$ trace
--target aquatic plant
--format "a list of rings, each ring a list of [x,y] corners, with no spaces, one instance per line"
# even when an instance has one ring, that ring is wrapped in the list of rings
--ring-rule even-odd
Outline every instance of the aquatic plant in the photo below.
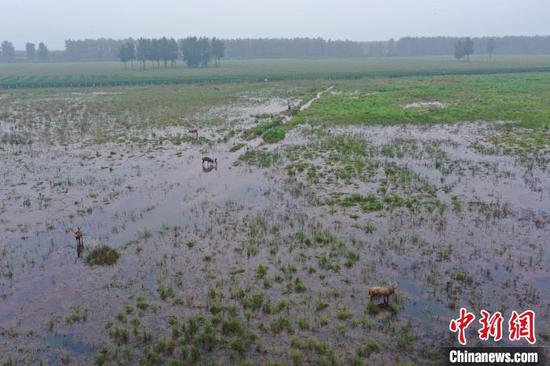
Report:
[[[101,245],[101,246],[94,248],[86,258],[86,262],[90,265],[112,265],[116,263],[119,257],[118,251],[106,245]]]
[[[280,128],[271,128],[263,133],[262,136],[264,142],[269,143],[275,143],[280,141],[284,139],[286,134],[284,130]]]

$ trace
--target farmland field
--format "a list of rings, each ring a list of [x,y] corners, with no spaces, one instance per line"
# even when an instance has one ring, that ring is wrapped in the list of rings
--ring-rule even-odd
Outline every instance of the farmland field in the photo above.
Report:
[[[108,80],[186,80],[179,85],[153,85],[0,89],[0,361],[5,364],[187,365],[191,364],[354,365],[441,365],[441,346],[456,345],[456,337],[447,327],[462,306],[477,313],[482,309],[504,313],[529,309],[537,313],[537,341],[544,347],[550,340],[550,72],[534,72],[549,67],[550,57],[496,57],[491,61],[477,56],[469,63],[437,58],[346,60],[280,60],[226,61],[218,68],[192,70],[184,68],[137,72],[113,63],[0,65],[0,84],[50,82],[79,79]],[[398,285],[387,305],[368,296],[368,287]],[[84,234],[84,253],[78,259],[73,230],[80,226]],[[483,345],[472,326],[467,333],[469,345]],[[218,159],[216,165],[200,165],[203,155]],[[526,345],[502,339],[504,345]],[[187,85],[190,79],[210,82]]]
[[[224,82],[307,79],[325,78],[330,79],[352,79],[364,77],[383,77],[452,74],[489,74],[501,72],[519,72],[550,71],[550,56],[517,55],[519,56],[499,55],[489,59],[485,56],[476,56],[469,62],[455,60],[451,57],[421,57],[407,58],[403,57],[354,59],[313,59],[299,60],[283,59],[233,60],[223,61],[219,67],[212,67],[205,69],[191,69],[180,66],[173,68],[158,68],[156,64],[147,63],[147,70],[141,71],[137,62],[126,70],[121,62],[116,62],[0,64],[0,88],[68,87],[158,84],[186,84],[191,83]]]

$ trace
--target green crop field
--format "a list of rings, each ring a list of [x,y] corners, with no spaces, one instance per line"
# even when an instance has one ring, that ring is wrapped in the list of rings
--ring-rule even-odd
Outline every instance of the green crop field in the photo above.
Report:
[[[147,70],[141,72],[137,64],[127,69],[120,62],[68,63],[0,64],[0,88],[72,87],[162,84],[177,84],[219,82],[219,83],[249,81],[308,79],[352,79],[364,77],[424,76],[454,74],[483,74],[523,72],[550,71],[550,56],[497,56],[490,60],[485,56],[476,56],[469,62],[456,60],[449,57],[379,58],[357,59],[299,59],[233,60],[223,61],[221,66],[202,69],[192,69],[181,66],[173,68],[157,68],[148,63]]]

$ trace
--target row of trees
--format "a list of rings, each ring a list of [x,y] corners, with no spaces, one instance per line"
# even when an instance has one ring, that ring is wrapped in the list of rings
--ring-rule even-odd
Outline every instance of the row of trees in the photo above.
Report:
[[[391,39],[389,41],[375,42],[367,42],[363,43],[365,52],[365,56],[382,57],[393,56],[416,56],[439,55],[444,56],[454,54],[456,44],[463,40],[462,38],[452,37],[404,37],[397,40]],[[470,38],[477,53],[491,55],[496,52],[500,54],[550,54],[550,36],[507,36],[505,37],[480,37]]]
[[[469,37],[465,38],[456,42],[454,48],[454,52],[455,58],[460,60],[465,58],[469,61],[470,56],[474,53],[475,46],[474,45],[474,41]],[[486,49],[486,55],[487,53],[491,59],[496,49],[495,40],[491,38],[487,41],[485,45]]]
[[[26,53],[26,60],[30,62],[38,60],[44,61],[48,59],[49,52],[47,46],[41,41],[38,46],[38,50],[36,49],[36,45],[33,43],[26,43],[25,51]],[[0,48],[0,60],[6,62],[11,62],[16,61],[17,57],[15,48],[12,42],[7,41],[3,41]]]
[[[99,39],[69,40],[65,40],[64,58],[68,61],[112,61],[117,60],[119,46],[128,40],[118,40],[103,38]]]
[[[178,56],[178,47],[177,42],[173,39],[168,39],[164,37],[160,39],[149,39],[141,38],[134,42],[133,40],[129,40],[119,46],[118,51],[119,58],[126,66],[129,61],[133,63],[134,59],[142,63],[143,70],[146,68],[146,61],[156,62],[159,68],[161,60],[166,68],[169,61],[172,66],[176,63]]]
[[[228,58],[237,59],[260,58],[307,58],[348,57],[361,57],[365,56],[364,48],[362,42],[346,41],[339,41],[325,40],[321,38],[294,38],[290,39],[234,39],[225,41]]]
[[[454,54],[456,59],[463,59],[465,56],[468,61],[469,61],[470,55],[474,54],[474,43],[472,39],[468,37],[462,40],[460,40],[455,43],[454,50]]]
[[[138,41],[131,39],[114,40],[105,38],[100,39],[66,40],[64,51],[43,52],[48,59],[59,61],[110,61],[126,59],[126,63],[134,60],[156,62],[165,60],[156,51],[162,42],[170,44],[172,54],[165,63],[172,63],[176,43],[178,50],[176,59],[183,56],[185,62],[194,67],[207,65],[210,60],[218,61],[221,55],[231,59],[258,58],[313,58],[336,57],[366,57],[451,55],[460,50],[454,47],[464,39],[453,37],[404,37],[397,40],[391,39],[387,41],[374,42],[334,41],[317,38],[267,39],[240,39],[222,40],[191,37],[176,42],[172,39],[149,40],[148,44],[143,43],[140,49],[142,51],[138,56]],[[471,38],[476,53],[491,55],[496,52],[500,54],[550,54],[550,36],[508,36],[506,37],[483,37]],[[1,47],[0,60],[9,61],[25,59],[23,52],[14,50],[12,43],[5,41]],[[40,58],[40,45],[36,53],[30,45],[26,56],[30,60]],[[468,57],[462,50],[458,55],[463,54],[461,58]],[[188,52],[183,52],[184,47]]]
[[[47,60],[49,55],[49,51],[46,45],[42,42],[40,42],[38,46],[38,49],[36,49],[36,45],[33,43],[26,43],[26,60],[31,62],[37,60],[43,61]]]
[[[7,41],[3,41],[1,45],[0,54],[0,59],[3,61],[14,61],[16,58],[15,49],[12,43]]]
[[[127,67],[128,62],[138,61],[145,70],[148,61],[160,68],[161,60],[166,68],[169,64],[173,67],[181,54],[185,63],[190,67],[207,67],[209,62],[215,60],[216,65],[225,54],[225,49],[224,42],[215,38],[211,39],[204,37],[199,38],[195,37],[190,37],[183,39],[178,42],[174,39],[165,37],[158,39],[151,39],[141,38],[136,41],[130,39],[118,46],[118,57],[124,64]]]

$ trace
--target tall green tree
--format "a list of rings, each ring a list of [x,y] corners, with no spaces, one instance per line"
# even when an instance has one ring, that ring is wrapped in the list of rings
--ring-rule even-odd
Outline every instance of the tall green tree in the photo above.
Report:
[[[142,69],[145,70],[146,68],[146,61],[148,60],[149,50],[149,43],[147,39],[143,38],[139,38],[137,42],[136,53],[136,58],[142,65]]]
[[[459,60],[465,57],[469,61],[470,57],[474,52],[474,43],[472,39],[468,37],[466,39],[460,40],[455,43],[454,50],[455,58],[459,59]]]
[[[171,63],[171,65],[173,68],[176,64],[177,60],[179,56],[179,50],[177,41],[175,39],[171,38],[169,41],[168,50],[168,56]]]
[[[204,68],[208,67],[208,63],[211,61],[212,57],[212,50],[211,43],[209,39],[205,37],[201,37],[199,40],[198,44],[200,56],[200,66]]]
[[[46,45],[42,42],[40,42],[38,48],[38,56],[39,60],[43,61],[47,60],[49,55],[49,51]]]
[[[180,41],[180,48],[182,52],[183,58],[188,67],[207,67],[213,56],[211,43],[209,38],[204,37],[200,38],[194,37],[188,37]]]
[[[35,60],[36,58],[36,47],[34,43],[26,43],[26,47],[25,45],[26,51],[26,60],[29,62],[31,62]]]
[[[212,51],[212,55],[215,61],[216,66],[217,65],[219,64],[219,60],[225,56],[225,45],[223,41],[214,37],[211,42]]]
[[[149,41],[149,60],[150,60],[152,64],[157,63],[157,67],[160,68],[160,62],[161,58],[160,51],[160,43],[158,39],[152,39],[150,40]]]
[[[494,38],[490,38],[487,42],[487,53],[489,54],[489,58],[492,58],[493,55],[495,50],[495,42]]]
[[[463,41],[461,40],[460,40],[456,42],[454,46],[454,55],[456,59],[460,60],[465,56],[464,49]]]
[[[131,64],[132,69],[133,67],[133,63],[136,58],[136,51],[135,42],[132,40],[131,40],[127,42],[127,53],[129,57]]]
[[[119,52],[118,50],[119,58],[124,64],[124,67],[127,68],[127,62],[135,59],[135,47],[133,41],[129,41],[119,46]]]
[[[469,37],[467,37],[464,41],[464,52],[466,56],[468,61],[469,61],[470,57],[470,55],[474,54],[474,44],[473,40]]]
[[[1,52],[2,60],[10,62],[15,61],[16,57],[15,53],[15,49],[12,43],[8,41],[3,41],[1,45]]]
[[[162,37],[162,38],[158,40],[159,56],[163,63],[165,68],[167,68],[168,63],[169,59],[169,42],[167,38],[166,37]]]
[[[201,55],[199,46],[199,42],[197,37],[188,37],[180,41],[180,48],[182,52],[182,56],[184,61],[188,67],[196,67],[200,66],[201,62]]]

